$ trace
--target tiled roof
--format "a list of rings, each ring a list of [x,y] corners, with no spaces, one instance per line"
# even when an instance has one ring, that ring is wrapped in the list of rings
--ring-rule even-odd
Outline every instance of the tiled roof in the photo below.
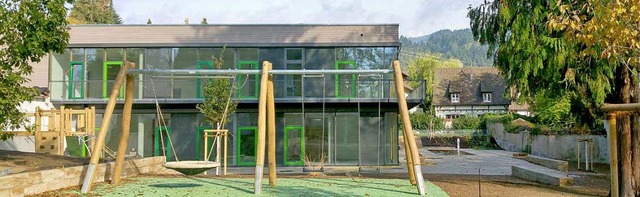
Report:
[[[465,67],[467,68],[440,68],[435,70],[433,89],[433,105],[440,105],[509,105],[511,101],[504,96],[506,86],[504,79],[496,68]],[[459,93],[460,102],[456,103],[452,103],[450,99],[450,93]],[[492,93],[492,102],[483,102],[482,93]]]

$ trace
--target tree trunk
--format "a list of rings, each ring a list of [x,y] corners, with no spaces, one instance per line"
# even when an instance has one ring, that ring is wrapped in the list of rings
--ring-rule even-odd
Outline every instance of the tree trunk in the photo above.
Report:
[[[637,161],[639,159],[636,149],[631,149],[640,146],[640,142],[637,138],[638,130],[638,117],[635,115],[625,115],[618,118],[619,123],[618,132],[618,146],[619,164],[618,162],[619,174],[618,180],[619,184],[619,194],[622,196],[639,196],[636,180],[639,180],[639,169],[640,163],[631,161]],[[618,69],[619,78],[617,80],[616,88],[619,94],[618,103],[631,103],[633,98],[634,102],[637,102],[637,91],[633,91],[633,96],[631,95],[632,91],[638,89],[637,85],[627,66],[620,66]],[[634,136],[632,140],[632,132]]]

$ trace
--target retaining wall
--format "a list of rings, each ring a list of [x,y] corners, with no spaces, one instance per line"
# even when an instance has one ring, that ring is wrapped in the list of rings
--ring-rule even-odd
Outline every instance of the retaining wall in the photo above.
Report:
[[[46,170],[31,172],[18,173],[0,177],[0,196],[22,196],[36,194],[68,187],[81,186],[87,170],[87,166],[72,167]],[[164,172],[166,171],[162,165],[165,158],[161,156],[157,157],[153,157],[129,160],[125,162],[122,177],[128,177],[135,176],[139,174],[152,174]],[[111,179],[113,168],[116,164],[113,162],[99,164],[96,169],[95,182],[104,182]]]
[[[593,139],[593,160],[597,163],[608,163],[608,142],[606,136],[596,135],[537,135],[533,136],[529,135],[529,132],[511,133],[505,132],[504,127],[502,123],[487,123],[487,131],[493,136],[500,147],[508,151],[519,152],[525,150],[527,145],[530,145],[532,155],[568,161],[577,161],[578,145],[577,139],[582,138],[588,138]],[[584,143],[580,143],[580,147],[581,161],[584,161]]]

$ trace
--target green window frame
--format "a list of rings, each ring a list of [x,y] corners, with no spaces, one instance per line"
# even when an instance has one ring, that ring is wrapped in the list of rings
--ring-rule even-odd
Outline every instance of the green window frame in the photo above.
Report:
[[[201,61],[197,61],[197,69],[203,69],[203,67],[203,65],[206,65],[206,67],[204,67],[204,69],[213,69],[213,65],[212,61],[208,60],[199,60]],[[198,76],[196,80],[196,93],[197,98],[203,98],[202,93],[202,85],[201,78]]]
[[[162,130],[166,131],[167,136],[163,136],[164,142],[165,140],[164,145],[166,146],[165,151],[166,161],[170,161],[171,151],[171,145],[169,145],[168,137],[166,137],[171,135],[171,128],[169,127],[162,126],[160,127],[156,127],[154,130],[154,156],[161,156],[161,149],[160,145],[161,145],[160,131]]]
[[[85,78],[84,73],[85,73],[84,62],[82,61],[73,61],[69,63],[69,71],[68,78],[69,82],[68,91],[68,98],[71,99],[80,99],[84,98],[83,93],[84,95],[84,82]],[[74,73],[75,66],[80,66],[81,70],[80,81],[80,94],[77,98],[74,94],[75,84],[74,80],[76,79],[75,76],[75,71]]]
[[[284,157],[283,155],[284,161],[284,165],[287,166],[300,166],[304,165],[305,146],[304,139],[304,127],[302,126],[285,126],[284,129]],[[288,144],[288,135],[290,131],[291,130],[299,130],[300,134],[300,158],[299,160],[289,161],[288,158],[288,151],[289,153]]]
[[[124,66],[122,61],[105,61],[103,64],[103,98],[109,98],[109,94],[110,90],[108,90],[108,66],[111,65],[117,65],[120,67]],[[124,94],[123,96],[124,85],[122,85],[119,94],[118,98],[123,98]]]
[[[196,135],[196,148],[197,146],[196,152],[196,156],[197,160],[205,159],[204,158],[202,154],[201,151],[203,151],[203,147],[201,147],[202,142],[203,144],[204,138],[204,130],[210,129],[214,129],[211,127],[198,126],[196,130],[197,130]],[[208,140],[207,148],[210,152],[211,150],[211,146],[213,143],[213,139],[209,141]],[[208,159],[210,160],[214,159],[213,157],[211,158]]]
[[[257,141],[258,136],[257,127],[255,126],[249,126],[247,127],[238,127],[237,129],[238,133],[235,135],[237,136],[236,153],[237,162],[238,166],[255,166],[256,161],[255,160],[257,156]],[[243,130],[252,130],[254,134],[254,161],[250,162],[242,161],[240,155],[241,157],[241,145],[242,141],[241,137],[241,133],[239,133]]]
[[[258,98],[259,90],[259,75],[257,74],[253,76],[254,78],[254,94],[252,95],[242,95],[242,89],[238,90],[238,98],[243,99],[256,99]],[[237,68],[238,70],[243,69],[241,65],[251,65],[251,70],[259,69],[258,62],[259,61],[238,61]],[[244,85],[251,85],[249,84],[244,84],[245,80],[244,77],[246,76],[242,75],[238,75],[238,79],[237,83],[238,87],[242,87]],[[250,77],[252,76],[247,76]]]
[[[340,74],[336,74],[335,77],[335,94],[336,98],[351,98],[355,97],[356,93],[356,75],[354,74],[351,75],[351,94],[349,95],[340,95],[340,85],[341,87],[340,78]],[[346,64],[351,65],[351,69],[355,69],[355,64],[356,62],[352,60],[348,60],[346,61],[336,61],[335,66],[335,70],[340,70],[339,64],[340,65]]]

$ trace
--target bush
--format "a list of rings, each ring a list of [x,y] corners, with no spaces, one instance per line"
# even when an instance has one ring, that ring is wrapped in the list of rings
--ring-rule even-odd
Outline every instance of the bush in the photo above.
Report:
[[[479,133],[475,133],[469,137],[468,140],[468,146],[475,149],[499,149],[499,146],[491,141],[491,136],[489,135],[483,135]]]
[[[413,129],[420,130],[425,130],[429,129],[440,130],[444,129],[445,125],[443,119],[438,117],[421,112],[415,112],[417,113],[410,114],[410,119]]]
[[[482,123],[481,118],[477,116],[462,116],[460,117],[452,120],[452,128],[455,129],[482,129],[483,124]]]

